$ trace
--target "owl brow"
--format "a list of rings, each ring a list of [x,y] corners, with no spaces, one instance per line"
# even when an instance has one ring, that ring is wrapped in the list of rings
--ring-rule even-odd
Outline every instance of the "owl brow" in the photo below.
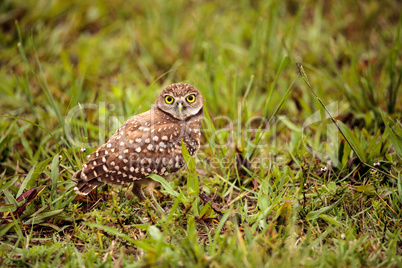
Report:
[[[191,92],[185,95],[185,97],[187,97],[191,95],[194,95],[196,98],[197,94],[196,92]]]

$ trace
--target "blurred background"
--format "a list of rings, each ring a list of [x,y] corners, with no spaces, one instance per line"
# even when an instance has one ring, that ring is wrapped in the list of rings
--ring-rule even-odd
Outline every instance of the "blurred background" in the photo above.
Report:
[[[338,118],[350,127],[365,128],[371,134],[385,128],[380,111],[399,119],[402,107],[398,93],[401,79],[400,2],[396,1],[239,1],[235,3],[220,1],[102,1],[35,1],[3,0],[0,6],[0,100],[1,114],[20,117],[40,125],[57,136],[59,141],[67,147],[71,145],[63,134],[65,119],[69,111],[80,103],[102,103],[97,110],[85,109],[85,118],[76,118],[77,129],[87,122],[92,130],[83,138],[95,144],[103,143],[124,120],[137,113],[148,110],[163,87],[174,82],[189,82],[202,91],[210,117],[226,116],[234,121],[234,128],[241,129],[252,116],[270,117],[282,99],[284,104],[275,116],[286,116],[282,139],[292,139],[284,132],[297,128],[312,114],[323,109],[300,79],[292,85],[299,74],[293,61],[303,62],[313,88],[326,104],[338,101]],[[51,140],[36,145],[43,133],[20,121],[22,128],[1,143],[0,152],[1,165],[11,166],[27,149],[31,159],[42,159],[54,151]],[[0,122],[3,138],[12,121],[2,118]],[[216,120],[216,127],[221,128],[229,123],[224,120]],[[44,149],[35,154],[31,148],[46,145]],[[289,87],[293,91],[283,99]],[[20,137],[26,135],[26,141],[22,143]]]
[[[298,74],[294,61],[301,61],[307,70],[311,84],[326,104],[338,101],[340,120],[351,126],[364,127],[372,132],[382,125],[380,111],[399,117],[402,107],[397,94],[401,79],[400,31],[398,27],[401,5],[400,1],[239,1],[235,3],[220,1],[97,1],[37,1],[3,0],[0,6],[0,106],[2,115],[17,116],[38,123],[50,131],[60,128],[68,111],[79,103],[95,103],[102,101],[116,106],[99,113],[125,118],[148,109],[163,86],[175,82],[188,82],[200,89],[205,97],[207,109],[212,116],[225,115],[236,121],[241,109],[245,122],[252,115],[266,115],[265,106],[271,114]],[[279,113],[299,125],[314,112],[322,108],[300,80],[292,87],[292,91]],[[11,140],[0,147],[3,162],[10,155],[3,150],[19,150],[18,146],[8,147],[17,140]],[[10,124],[10,120],[0,120],[3,135]],[[109,122],[100,122],[108,126],[106,136],[117,127]],[[89,115],[85,120],[96,125],[98,117]],[[35,141],[28,138],[31,147]],[[239,102],[245,105],[240,109]]]

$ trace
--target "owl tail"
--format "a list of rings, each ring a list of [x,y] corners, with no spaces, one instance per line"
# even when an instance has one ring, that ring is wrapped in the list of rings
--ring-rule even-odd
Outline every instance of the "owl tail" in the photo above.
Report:
[[[85,180],[84,177],[88,177],[84,175],[82,170],[78,170],[73,176],[72,179],[73,181],[77,182],[76,188],[75,186],[74,189],[77,195],[87,195],[94,189],[99,185],[102,183],[96,178],[91,179],[89,180]]]

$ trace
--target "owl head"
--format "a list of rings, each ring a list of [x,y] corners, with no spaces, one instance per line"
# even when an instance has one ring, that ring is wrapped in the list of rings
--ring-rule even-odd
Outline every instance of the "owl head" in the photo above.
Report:
[[[155,103],[156,107],[166,113],[179,120],[184,120],[196,115],[203,113],[203,99],[201,94],[196,88],[191,85],[184,83],[176,83],[168,86],[160,93]]]

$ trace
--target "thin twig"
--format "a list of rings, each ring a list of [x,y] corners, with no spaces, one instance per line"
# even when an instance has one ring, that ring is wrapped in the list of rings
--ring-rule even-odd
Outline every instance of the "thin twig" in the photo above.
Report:
[[[346,141],[362,163],[367,166],[380,172],[392,178],[397,179],[396,177],[391,174],[389,174],[365,162],[359,154],[356,149],[348,139],[345,134],[339,126],[334,118],[321,100],[315,92],[310,84],[307,76],[305,72],[302,64],[296,61],[296,65],[298,69],[299,73],[303,80],[307,85],[310,90],[325,110],[330,117],[332,121],[333,121],[337,128],[345,139]]]

